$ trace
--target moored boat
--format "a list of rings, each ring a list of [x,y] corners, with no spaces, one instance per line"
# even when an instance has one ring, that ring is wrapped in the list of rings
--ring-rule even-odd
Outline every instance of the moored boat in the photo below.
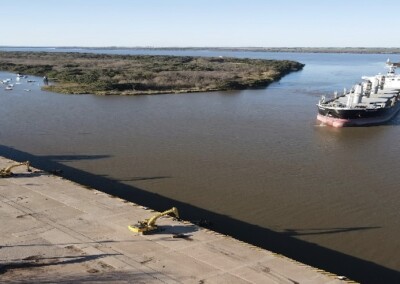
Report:
[[[335,127],[375,125],[384,123],[390,120],[396,116],[400,109],[400,76],[395,73],[396,66],[388,60],[386,65],[389,69],[388,73],[384,75],[379,74],[374,76],[362,76],[363,82],[352,87],[350,91],[344,90],[343,94],[339,95],[336,92],[333,99],[327,99],[323,96],[317,104],[318,110],[317,119],[325,124]]]

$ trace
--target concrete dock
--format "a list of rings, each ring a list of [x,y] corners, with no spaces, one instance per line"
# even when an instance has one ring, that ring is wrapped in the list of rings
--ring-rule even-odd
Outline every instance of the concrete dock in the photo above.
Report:
[[[161,230],[153,234],[145,235],[134,233],[127,229],[129,225],[153,216],[157,212],[64,179],[36,169],[28,173],[24,167],[13,169],[14,176],[0,179],[0,283],[56,283],[88,282],[93,283],[105,282],[116,283],[346,283],[352,282],[341,277],[300,263],[287,258],[197,226],[188,222],[175,220],[171,217],[162,217],[156,221]],[[0,170],[16,162],[0,157]],[[182,218],[185,219],[185,212],[180,212]]]

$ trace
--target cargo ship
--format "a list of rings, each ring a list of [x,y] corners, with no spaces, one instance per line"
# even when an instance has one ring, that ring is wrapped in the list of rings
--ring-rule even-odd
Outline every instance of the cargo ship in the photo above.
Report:
[[[400,109],[400,75],[396,74],[396,65],[387,60],[386,64],[388,71],[386,75],[380,74],[373,76],[362,76],[362,82],[355,85],[348,91],[344,89],[343,94],[339,95],[336,91],[333,98],[328,99],[324,96],[320,99],[317,105],[318,109],[317,119],[323,123],[334,127],[357,126],[362,126],[382,124],[394,118],[398,113]]]

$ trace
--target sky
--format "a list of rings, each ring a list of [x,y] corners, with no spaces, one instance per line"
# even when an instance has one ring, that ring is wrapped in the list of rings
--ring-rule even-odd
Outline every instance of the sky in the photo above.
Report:
[[[396,17],[400,9],[400,1],[396,0],[377,1],[365,0],[201,0],[45,0],[2,0],[0,12],[0,25],[2,29],[0,39],[0,46],[80,46],[99,47],[110,46],[133,47],[400,47],[400,37],[398,33],[399,22]]]

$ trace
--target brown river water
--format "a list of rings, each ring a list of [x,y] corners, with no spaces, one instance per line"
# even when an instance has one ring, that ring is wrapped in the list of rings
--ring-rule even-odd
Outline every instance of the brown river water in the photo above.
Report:
[[[209,221],[210,228],[307,263],[365,283],[400,283],[400,116],[383,126],[335,129],[319,125],[316,121],[316,104],[320,95],[356,82],[361,76],[384,72],[385,55],[324,55],[308,54],[299,56],[297,60],[306,64],[304,71],[291,74],[265,89],[225,92],[171,95],[125,97],[102,97],[90,95],[62,95],[40,91],[41,80],[29,84],[24,78],[10,91],[4,90],[4,85],[0,85],[0,155],[20,160],[30,159],[34,165],[49,170],[62,168],[65,177],[159,210],[177,206],[183,219],[195,221],[202,219]],[[11,78],[15,81],[15,74],[0,72],[0,79]],[[270,54],[260,53],[251,56],[263,58]]]

